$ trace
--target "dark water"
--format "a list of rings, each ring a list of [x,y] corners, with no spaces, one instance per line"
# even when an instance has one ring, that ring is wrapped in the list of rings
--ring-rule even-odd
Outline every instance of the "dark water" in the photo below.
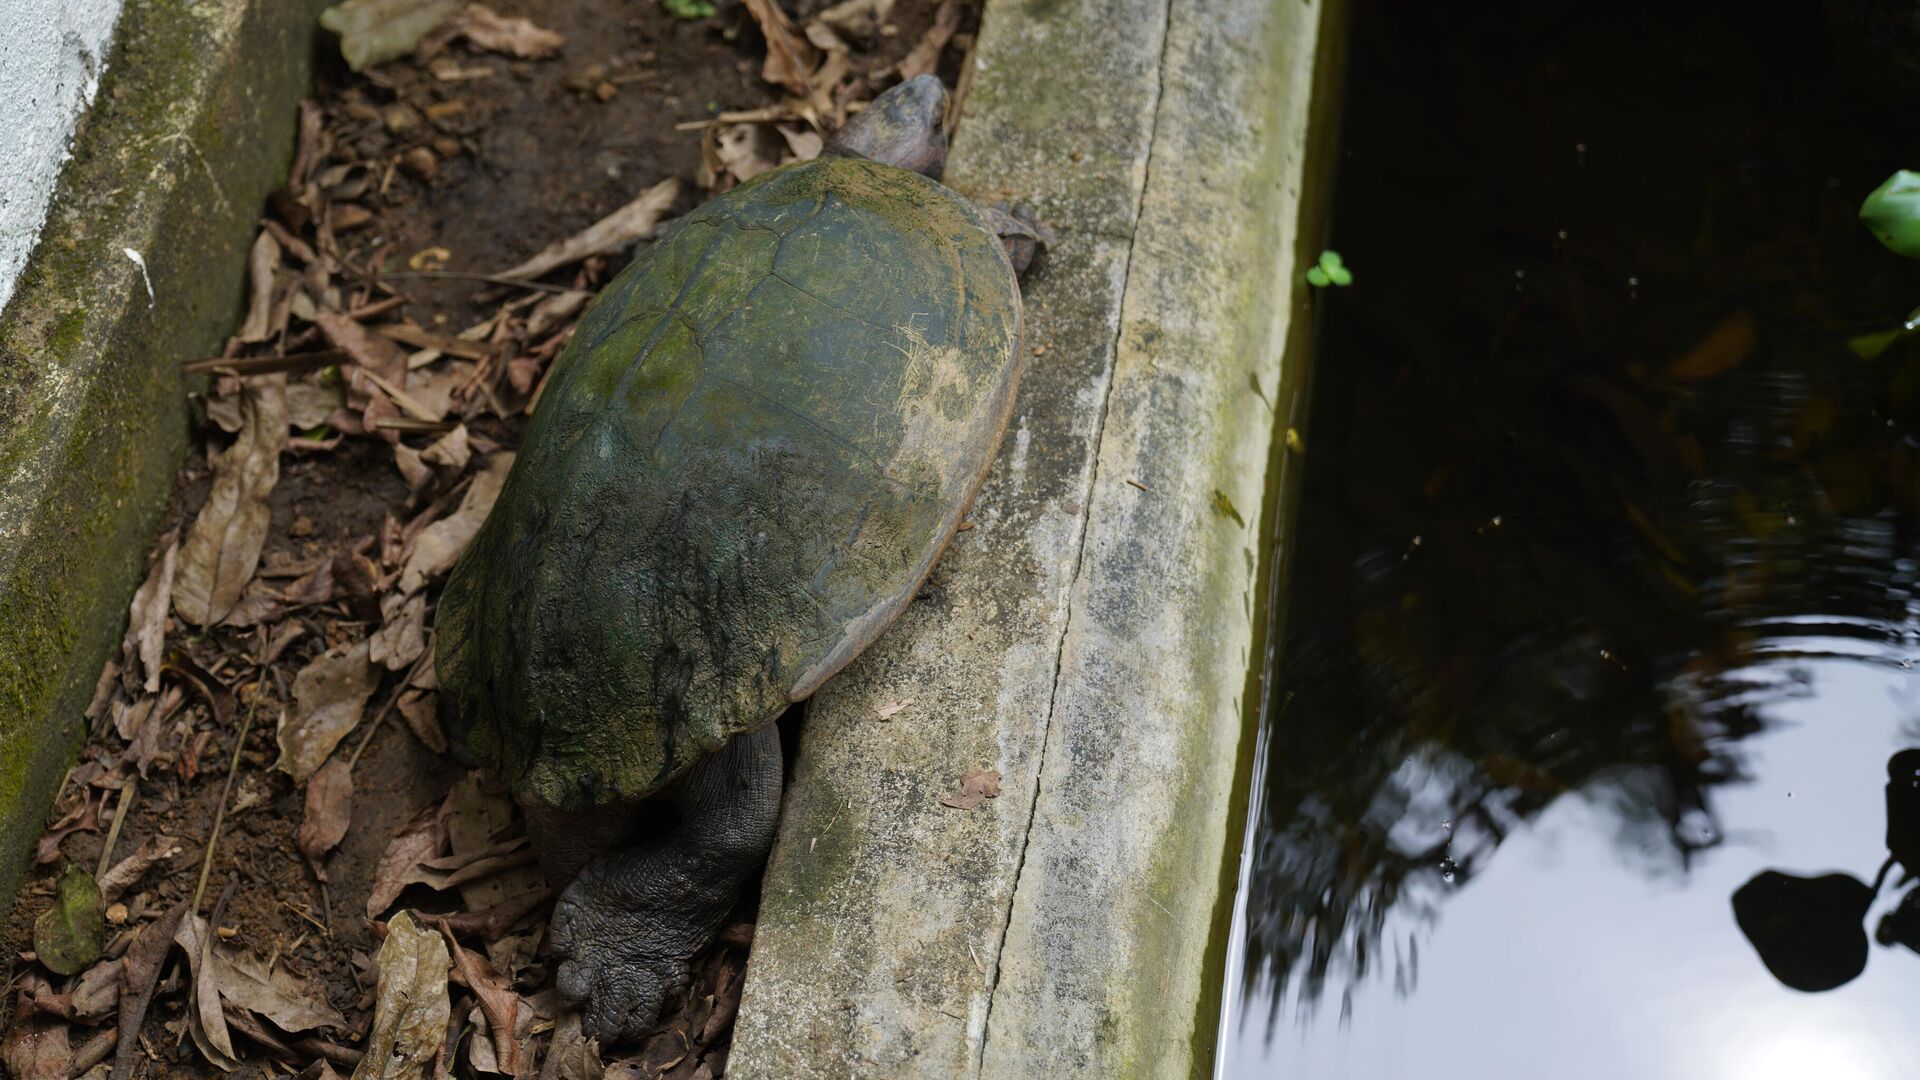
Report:
[[[1898,863],[1873,889],[1889,853],[1888,759],[1920,736],[1920,337],[1870,361],[1849,351],[1848,337],[1896,325],[1920,300],[1920,265],[1885,252],[1854,219],[1860,199],[1897,167],[1920,167],[1920,113],[1856,83],[1863,66],[1837,50],[1820,5],[1357,2],[1332,239],[1358,280],[1323,293],[1299,532],[1264,720],[1221,1054],[1227,1077],[1474,1079],[1920,1077],[1920,896]],[[1748,930],[1736,919],[1734,894],[1763,873],[1849,876],[1810,886],[1764,877],[1742,897]],[[1911,796],[1898,794],[1896,827],[1920,831]]]

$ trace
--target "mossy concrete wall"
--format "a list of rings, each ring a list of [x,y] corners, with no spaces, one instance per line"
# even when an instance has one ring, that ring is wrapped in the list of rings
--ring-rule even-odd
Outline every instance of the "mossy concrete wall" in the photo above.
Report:
[[[0,319],[0,897],[10,899],[50,798],[80,742],[83,714],[103,664],[123,632],[126,608],[189,436],[181,362],[218,353],[242,303],[247,246],[263,196],[283,179],[294,148],[295,104],[309,85],[317,0],[237,0],[221,3],[126,0],[100,92],[80,124],[41,236]]]
[[[1232,795],[1255,627],[1261,523],[1298,469],[1266,482],[1301,379],[1285,346],[1304,301],[1296,254],[1323,0],[989,0],[948,182],[979,197],[1032,204],[1061,239],[1026,282],[1031,356],[1011,429],[972,519],[902,622],[812,701],[770,868],[729,1071],[741,1077],[1183,1077],[1210,1072],[1218,953]],[[1002,795],[968,811],[939,802],[974,767],[1000,771]]]

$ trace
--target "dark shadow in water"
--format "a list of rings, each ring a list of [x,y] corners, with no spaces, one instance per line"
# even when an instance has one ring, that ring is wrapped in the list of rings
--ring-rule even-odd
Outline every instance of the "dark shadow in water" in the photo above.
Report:
[[[1769,726],[1769,708],[1812,691],[1806,663],[1837,655],[1895,670],[1910,665],[1920,633],[1920,351],[1909,343],[1870,363],[1848,353],[1848,336],[1887,327],[1920,301],[1920,269],[1880,249],[1854,219],[1859,199],[1896,167],[1920,167],[1910,115],[1850,89],[1817,6],[1623,3],[1605,5],[1364,3],[1358,5],[1334,239],[1358,281],[1324,294],[1303,508],[1272,698],[1246,908],[1245,995],[1268,1012],[1384,974],[1405,994],[1417,987],[1420,939],[1387,928],[1441,917],[1448,895],[1469,886],[1508,836],[1569,793],[1612,810],[1617,851],[1645,874],[1683,880],[1698,855],[1768,823],[1719,820],[1716,794],[1755,779],[1748,744]],[[1754,880],[1740,923],[1788,985],[1831,983],[1865,955],[1863,883],[1842,878]],[[1920,904],[1913,896],[1877,928],[1879,939],[1920,949]],[[1808,895],[1831,914],[1818,934],[1760,909],[1805,910]],[[1909,870],[1917,839],[1888,844]]]

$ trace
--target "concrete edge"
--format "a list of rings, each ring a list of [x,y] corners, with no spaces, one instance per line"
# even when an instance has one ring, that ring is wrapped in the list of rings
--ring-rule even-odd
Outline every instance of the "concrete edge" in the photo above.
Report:
[[[0,320],[0,895],[11,898],[49,802],[78,746],[83,711],[124,626],[125,613],[189,435],[182,361],[218,352],[241,308],[247,244],[267,192],[282,181],[294,147],[294,105],[309,85],[319,1],[301,0],[179,6],[156,0],[129,0],[122,12],[104,82],[79,130],[37,245]]]
[[[1304,373],[1282,360],[1305,298],[1294,272],[1317,35],[1326,2],[1126,3],[990,0],[949,182],[978,197],[1035,203],[1062,238],[1027,288],[1031,358],[1007,442],[965,532],[907,618],[813,700],[767,881],[730,1067],[738,1076],[1183,1076],[1211,1070],[1215,1004],[1231,825],[1258,604],[1259,522],[1282,520],[1295,469],[1266,484],[1276,433],[1272,402],[1295,402]],[[997,767],[1003,794],[970,813],[938,808],[965,767]],[[915,704],[883,722],[879,711],[907,700]]]

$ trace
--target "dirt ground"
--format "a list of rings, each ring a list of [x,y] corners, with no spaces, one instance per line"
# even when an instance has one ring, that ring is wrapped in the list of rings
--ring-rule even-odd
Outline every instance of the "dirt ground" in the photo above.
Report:
[[[721,1077],[750,940],[757,880],[655,1035],[639,1047],[589,1048],[552,990],[544,934],[550,902],[508,799],[445,752],[433,705],[431,610],[445,571],[482,517],[546,372],[588,296],[626,263],[650,228],[762,168],[811,153],[849,110],[907,74],[932,67],[953,88],[978,18],[977,0],[797,3],[725,3],[709,17],[677,18],[655,0],[524,0],[462,11],[403,56],[356,73],[330,54],[303,119],[293,178],[270,202],[250,257],[255,287],[247,316],[199,396],[205,437],[181,471],[123,649],[101,678],[87,745],[55,804],[34,870],[6,921],[11,1019],[3,1049],[12,1076],[117,1075],[185,1077],[349,1074],[366,1048],[427,1038],[413,1065],[368,1076]],[[450,945],[454,969],[443,1015],[375,1008],[380,973]],[[514,267],[612,215],[616,218],[549,270]]]

